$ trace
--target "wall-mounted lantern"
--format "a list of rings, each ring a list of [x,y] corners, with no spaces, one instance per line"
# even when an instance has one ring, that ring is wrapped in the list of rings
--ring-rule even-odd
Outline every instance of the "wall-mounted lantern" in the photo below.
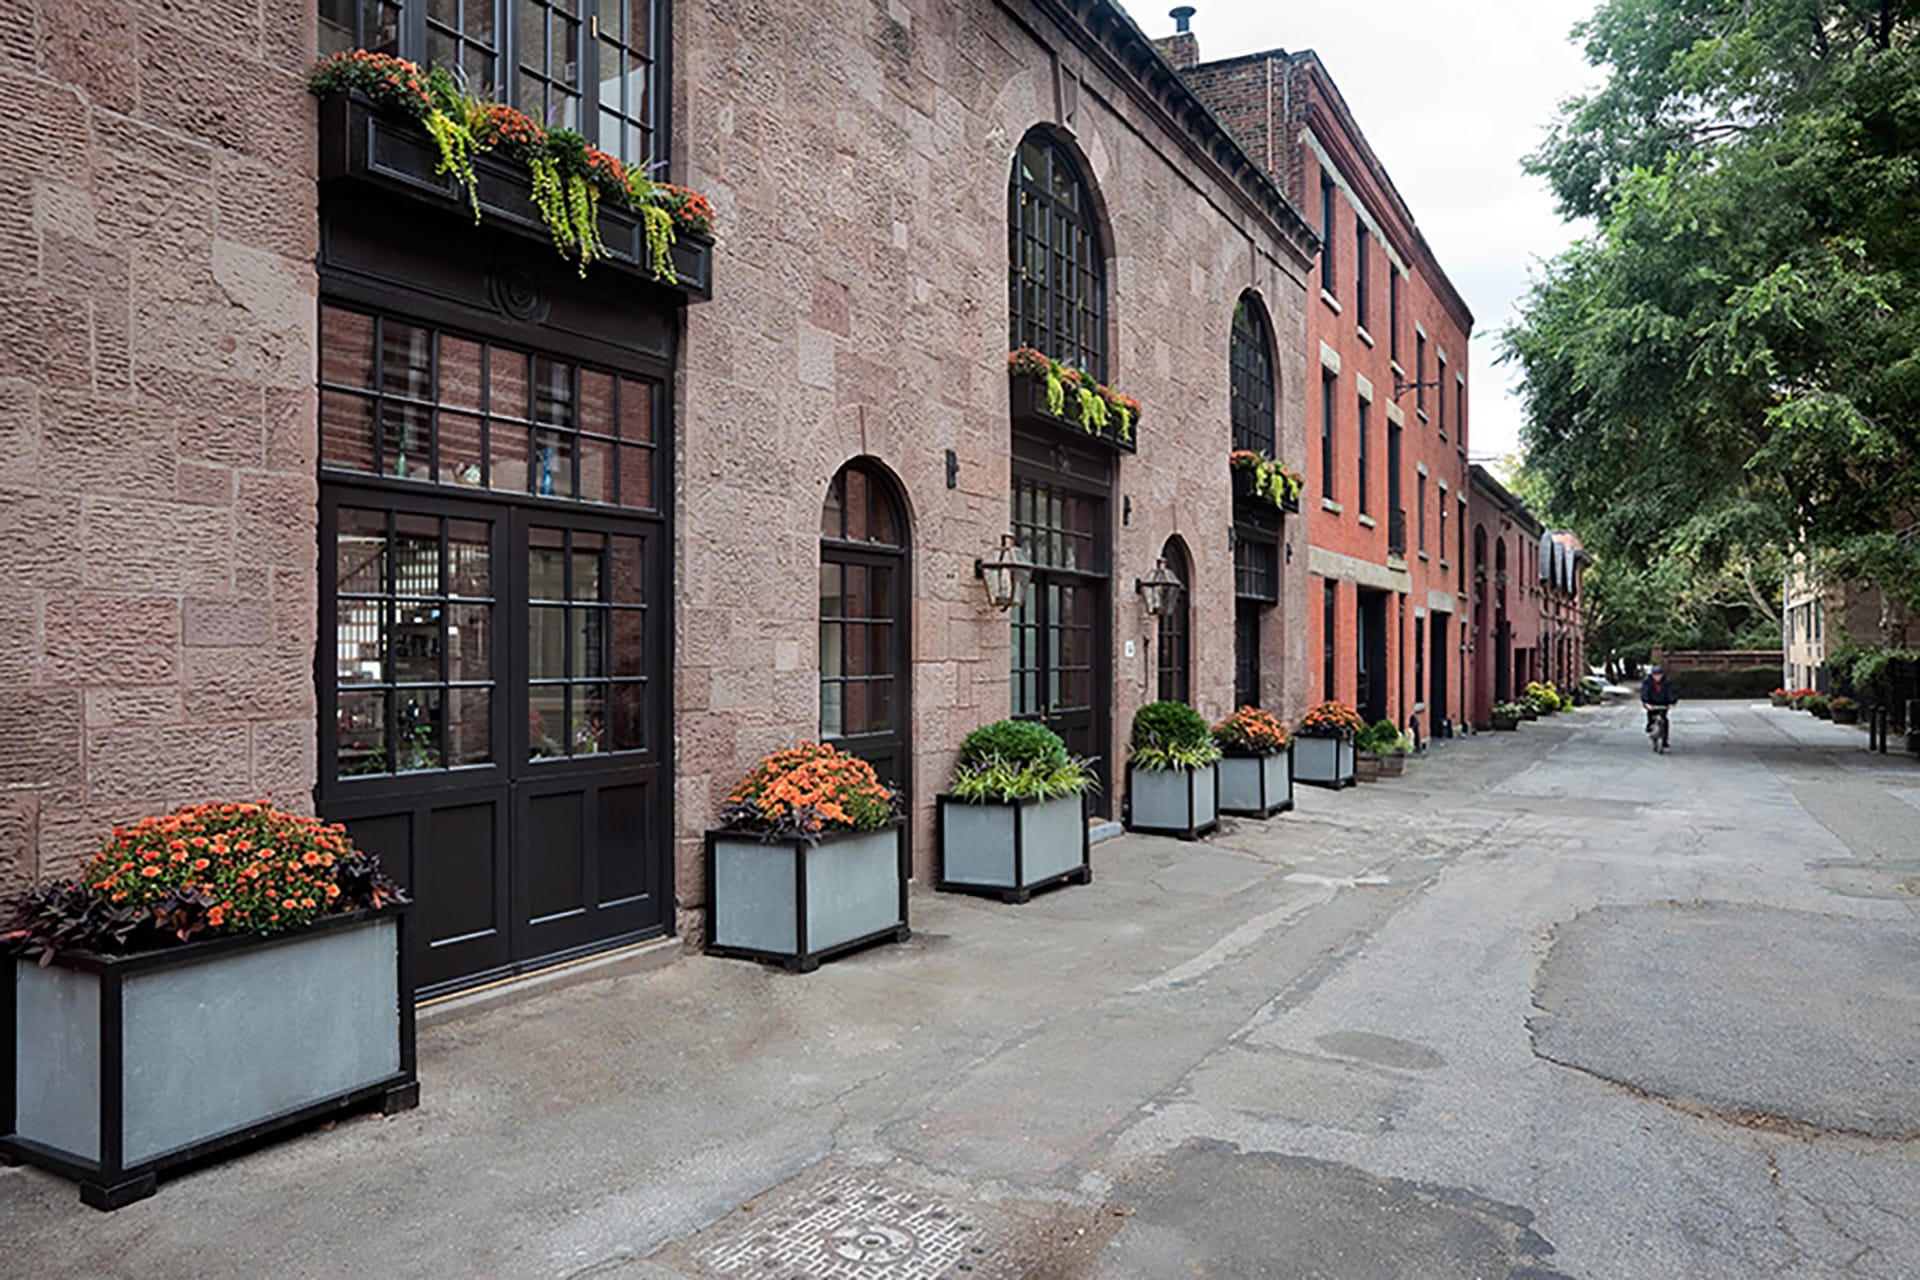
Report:
[[[1150,616],[1157,617],[1172,613],[1183,585],[1169,568],[1164,558],[1159,558],[1153,571],[1147,578],[1136,582],[1136,589],[1144,599],[1147,612]]]
[[[1015,534],[1001,534],[1001,545],[990,558],[975,561],[975,576],[985,583],[989,601],[995,609],[1004,611],[1009,609],[1023,597],[1033,572],[1032,563],[1018,546]]]

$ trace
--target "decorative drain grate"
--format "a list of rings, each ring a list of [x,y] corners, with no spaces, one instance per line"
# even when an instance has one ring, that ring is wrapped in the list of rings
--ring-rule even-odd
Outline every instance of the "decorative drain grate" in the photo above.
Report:
[[[1011,1274],[1000,1246],[1004,1238],[976,1213],[962,1212],[923,1191],[859,1172],[836,1175],[716,1228],[717,1237],[695,1249],[694,1261],[715,1275],[760,1280],[986,1280]]]

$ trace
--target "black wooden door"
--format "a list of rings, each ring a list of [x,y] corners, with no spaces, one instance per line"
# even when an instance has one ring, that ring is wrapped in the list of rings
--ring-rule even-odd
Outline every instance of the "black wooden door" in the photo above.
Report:
[[[1052,480],[1015,475],[1013,530],[1036,567],[1025,594],[1012,610],[1012,710],[1015,717],[1039,720],[1060,735],[1076,756],[1095,757],[1101,792],[1089,801],[1095,812],[1107,814],[1113,774],[1107,756],[1111,656],[1106,498],[1101,494],[1075,490]]]

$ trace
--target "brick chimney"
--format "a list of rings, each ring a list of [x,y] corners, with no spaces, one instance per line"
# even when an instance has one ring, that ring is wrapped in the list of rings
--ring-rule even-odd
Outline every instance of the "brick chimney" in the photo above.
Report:
[[[1169,12],[1176,24],[1176,29],[1173,35],[1156,39],[1152,42],[1177,70],[1185,71],[1195,66],[1199,61],[1197,40],[1190,28],[1190,22],[1196,11],[1192,5],[1180,5]]]

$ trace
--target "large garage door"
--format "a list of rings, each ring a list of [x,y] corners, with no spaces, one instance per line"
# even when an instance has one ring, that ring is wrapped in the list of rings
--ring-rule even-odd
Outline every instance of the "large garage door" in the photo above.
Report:
[[[666,930],[670,920],[665,527],[653,500],[659,384],[381,316],[329,307],[323,311],[319,806],[407,883],[417,903],[412,922],[416,982],[425,995]]]

